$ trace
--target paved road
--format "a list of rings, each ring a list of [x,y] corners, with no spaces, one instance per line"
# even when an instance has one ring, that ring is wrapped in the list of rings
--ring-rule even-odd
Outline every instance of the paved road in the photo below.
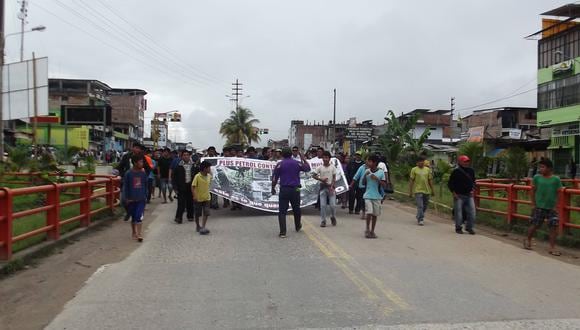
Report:
[[[170,221],[174,205],[158,205],[142,246],[121,262],[99,269],[47,329],[199,329],[222,328],[337,328],[362,327],[373,328],[381,326],[423,324],[416,328],[471,328],[564,329],[580,329],[580,268],[482,235],[455,235],[449,223],[427,221],[424,227],[417,226],[409,209],[393,202],[383,205],[384,214],[377,226],[378,240],[363,239],[364,222],[341,211],[337,227],[317,228],[318,219],[313,209],[308,209],[303,233],[290,232],[287,239],[277,238],[277,217],[248,210],[237,212],[222,209],[209,219],[210,237],[196,236],[193,223],[177,225]]]

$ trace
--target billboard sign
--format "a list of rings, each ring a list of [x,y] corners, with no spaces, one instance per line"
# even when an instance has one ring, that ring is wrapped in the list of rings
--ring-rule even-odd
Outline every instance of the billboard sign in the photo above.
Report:
[[[350,140],[357,141],[367,141],[372,139],[373,128],[371,127],[348,127],[346,131],[346,135],[345,138]]]
[[[111,113],[112,109],[111,106],[106,105],[100,106],[73,106],[61,105],[61,124],[74,125],[94,125],[111,126]]]
[[[3,100],[3,120],[25,119],[36,116],[34,106],[35,102],[34,98],[36,89],[36,115],[41,116],[45,116],[49,114],[48,95],[48,58],[44,57],[26,61],[6,64],[3,68],[3,84],[2,88]]]

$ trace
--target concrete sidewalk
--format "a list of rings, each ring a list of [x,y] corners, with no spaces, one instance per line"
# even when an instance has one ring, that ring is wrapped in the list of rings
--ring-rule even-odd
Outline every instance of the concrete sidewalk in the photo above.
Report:
[[[511,324],[553,325],[557,328],[576,328],[577,320],[563,321],[557,319],[576,319],[580,308],[580,268],[485,236],[455,235],[451,225],[427,220],[425,227],[418,227],[409,209],[393,202],[386,202],[376,230],[379,240],[363,239],[364,221],[339,210],[337,227],[319,228],[319,217],[311,207],[306,210],[303,232],[295,233],[289,216],[289,238],[279,240],[276,215],[249,210],[237,212],[222,209],[214,213],[207,224],[212,234],[206,237],[197,235],[193,223],[178,225],[171,222],[175,204],[159,205],[156,210],[142,246],[122,262],[102,268],[93,275],[87,284],[47,329],[182,329],[243,328],[331,328],[430,323],[433,327],[464,323],[519,320]],[[524,323],[520,320],[553,320],[542,323]]]

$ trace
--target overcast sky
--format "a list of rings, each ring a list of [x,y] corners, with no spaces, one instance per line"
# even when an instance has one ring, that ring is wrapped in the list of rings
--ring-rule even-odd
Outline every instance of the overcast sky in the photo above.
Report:
[[[207,0],[162,2],[146,0],[30,0],[27,28],[45,24],[47,31],[25,34],[25,54],[49,57],[49,77],[54,78],[96,79],[116,88],[139,88],[148,91],[147,122],[155,112],[181,110],[184,123],[170,125],[170,139],[193,142],[196,147],[221,146],[222,140],[218,133],[219,126],[233,108],[227,97],[234,79],[239,79],[248,98],[243,98],[242,105],[249,107],[260,121],[260,127],[270,129],[270,135],[263,135],[262,140],[287,138],[290,120],[327,121],[332,118],[332,89],[337,88],[337,121],[344,121],[350,117],[382,123],[387,110],[406,112],[416,108],[449,108],[449,98],[454,95],[458,111],[535,88],[537,42],[522,38],[541,29],[540,13],[563,5],[567,2],[546,0],[412,1],[267,0],[243,1]],[[17,0],[6,0],[6,34],[20,30]],[[535,90],[486,106],[536,106]],[[19,37],[8,37],[6,53],[8,63],[19,58]]]

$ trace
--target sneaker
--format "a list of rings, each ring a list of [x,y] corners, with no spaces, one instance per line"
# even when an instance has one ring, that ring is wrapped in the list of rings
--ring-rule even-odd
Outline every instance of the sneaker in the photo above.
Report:
[[[279,236],[279,238],[286,238],[286,234],[280,233]]]
[[[198,224],[196,227],[196,232],[198,232],[199,233],[201,229],[201,228]]]
[[[420,226],[424,226],[424,221],[419,221],[418,224]]]
[[[337,224],[336,218],[335,217],[331,217],[331,224],[334,226],[338,225]]]
[[[208,229],[204,228],[203,228],[199,231],[200,235],[207,235],[211,232]]]
[[[170,202],[173,202],[173,198],[174,197],[170,196],[169,197]]]
[[[326,221],[322,221],[320,225],[320,227],[326,227]]]
[[[174,221],[178,224],[182,224],[183,221],[180,219],[176,219],[178,218],[174,219]]]
[[[460,228],[458,229],[457,229],[454,231],[458,234],[464,234],[463,230]]]
[[[298,225],[300,226],[296,227],[296,232],[300,232],[301,228],[302,230],[302,225]]]
[[[469,230],[465,230],[471,235],[475,235],[476,234],[474,230],[472,229],[467,229]]]
[[[125,221],[129,221],[129,220],[131,216],[130,214],[127,214],[125,215],[123,220]]]

